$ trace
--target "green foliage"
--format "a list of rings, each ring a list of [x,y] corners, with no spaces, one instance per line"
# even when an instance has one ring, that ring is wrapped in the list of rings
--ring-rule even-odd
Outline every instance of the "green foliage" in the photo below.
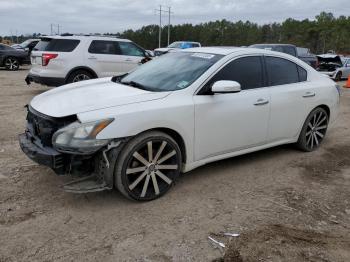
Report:
[[[297,20],[290,18],[281,23],[276,23],[261,25],[247,21],[243,21],[233,22],[225,20],[215,21],[194,25],[190,24],[175,25],[171,27],[171,31],[170,42],[184,40],[201,42],[202,46],[246,46],[257,43],[287,43],[294,44],[298,46],[310,48],[313,53],[323,53],[329,50],[334,50],[340,53],[346,53],[350,54],[350,17],[341,16],[337,18],[331,13],[323,12],[316,16],[315,20]],[[158,47],[158,39],[159,29],[158,25],[149,25],[137,30],[127,30],[120,34],[120,37],[126,38],[132,40],[147,49],[153,49]],[[162,41],[161,46],[167,46],[167,26],[162,28]]]
[[[314,20],[305,19],[300,21],[290,18],[281,23],[276,23],[260,25],[247,21],[241,21],[233,22],[225,20],[220,20],[197,24],[196,25],[188,24],[177,25],[171,26],[171,31],[170,42],[183,40],[200,42],[204,46],[247,46],[258,43],[287,43],[294,44],[301,47],[306,47],[316,54],[323,53],[332,50],[344,54],[350,54],[350,16],[346,16],[334,17],[332,13],[321,12]],[[146,49],[152,50],[158,47],[158,39],[159,29],[158,25],[148,25],[136,30],[127,30],[121,33],[116,34],[110,33],[102,34],[105,35],[116,36],[129,39],[133,41]],[[162,47],[167,46],[167,36],[168,28],[166,26],[162,28]],[[30,38],[35,38],[40,36],[40,34],[34,34],[31,36],[18,36],[18,43]],[[17,36],[3,36],[0,40],[8,40],[17,41]]]

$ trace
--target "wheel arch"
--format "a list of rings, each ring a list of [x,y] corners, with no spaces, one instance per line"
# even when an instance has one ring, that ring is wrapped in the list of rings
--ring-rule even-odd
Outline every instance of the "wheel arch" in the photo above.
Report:
[[[71,74],[78,70],[84,70],[92,74],[94,78],[98,78],[98,76],[94,70],[89,67],[85,66],[77,66],[79,67],[75,67],[68,72],[65,78],[65,84],[69,78]]]
[[[186,145],[184,140],[182,136],[176,131],[174,129],[162,127],[158,127],[160,128],[154,128],[146,130],[141,133],[143,133],[151,131],[159,131],[164,133],[168,135],[174,139],[178,145],[179,145],[182,157],[182,162],[185,163],[187,162],[187,158]]]
[[[330,110],[329,106],[325,105],[326,104],[322,104],[314,108],[311,112],[317,108],[321,108],[325,110],[327,113],[329,119],[330,117]]]

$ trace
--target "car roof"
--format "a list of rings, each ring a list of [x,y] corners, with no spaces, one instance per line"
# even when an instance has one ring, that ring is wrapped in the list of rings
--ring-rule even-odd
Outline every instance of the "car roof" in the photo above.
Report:
[[[116,41],[131,42],[130,40],[126,39],[119,38],[115,37],[102,36],[88,35],[70,35],[64,36],[59,35],[55,36],[42,36],[41,39],[49,38],[56,39],[63,39],[82,40],[99,40]]]
[[[223,55],[225,56],[234,53],[253,54],[258,54],[256,53],[263,54],[278,56],[291,57],[294,57],[287,54],[279,52],[262,49],[256,48],[237,47],[223,46],[221,47],[203,47],[184,49],[180,51],[182,52],[205,53],[212,54]]]
[[[177,43],[190,43],[201,44],[199,42],[189,41],[175,41],[170,44]]]
[[[275,43],[277,44],[271,43],[267,44],[254,44],[250,46],[272,46],[270,47],[277,46],[296,46],[292,44],[283,44]]]

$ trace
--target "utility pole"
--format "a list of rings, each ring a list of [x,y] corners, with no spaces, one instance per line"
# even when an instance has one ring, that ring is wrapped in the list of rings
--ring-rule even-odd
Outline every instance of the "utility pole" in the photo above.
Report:
[[[166,10],[162,9],[162,5],[160,5],[159,8],[154,11],[159,12],[159,48],[161,47],[161,43],[162,25],[162,13],[168,13],[168,40],[167,38],[168,46],[170,43],[170,23],[172,11],[171,13],[171,7],[168,7],[168,10]]]
[[[167,43],[169,47],[170,41],[170,23],[171,15],[172,11],[171,13],[171,7],[168,7],[168,42]]]
[[[55,24],[51,23],[50,26],[51,35],[59,35],[60,33],[60,26],[59,24]]]
[[[160,5],[158,10],[155,11],[159,11],[159,48],[161,48],[161,42],[162,26],[162,18],[161,20],[162,16],[162,5]]]

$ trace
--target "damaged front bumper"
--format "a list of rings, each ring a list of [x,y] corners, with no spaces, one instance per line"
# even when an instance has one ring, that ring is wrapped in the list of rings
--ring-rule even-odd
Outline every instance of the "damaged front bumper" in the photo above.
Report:
[[[47,166],[54,170],[58,174],[65,174],[64,164],[65,166],[64,156],[52,148],[39,146],[39,144],[35,143],[35,139],[29,132],[25,132],[27,133],[20,134],[18,138],[19,138],[19,143],[22,150],[30,159],[39,164]]]
[[[71,175],[74,179],[70,182],[65,184],[63,187],[64,191],[75,193],[83,193],[94,192],[113,189],[114,185],[114,169],[116,161],[120,148],[118,147],[119,143],[111,143],[105,148],[91,155],[76,155],[57,152],[54,148],[42,146],[30,132],[26,132],[19,135],[19,143],[22,150],[29,158],[40,165],[44,165],[52,169],[57,175]]]

